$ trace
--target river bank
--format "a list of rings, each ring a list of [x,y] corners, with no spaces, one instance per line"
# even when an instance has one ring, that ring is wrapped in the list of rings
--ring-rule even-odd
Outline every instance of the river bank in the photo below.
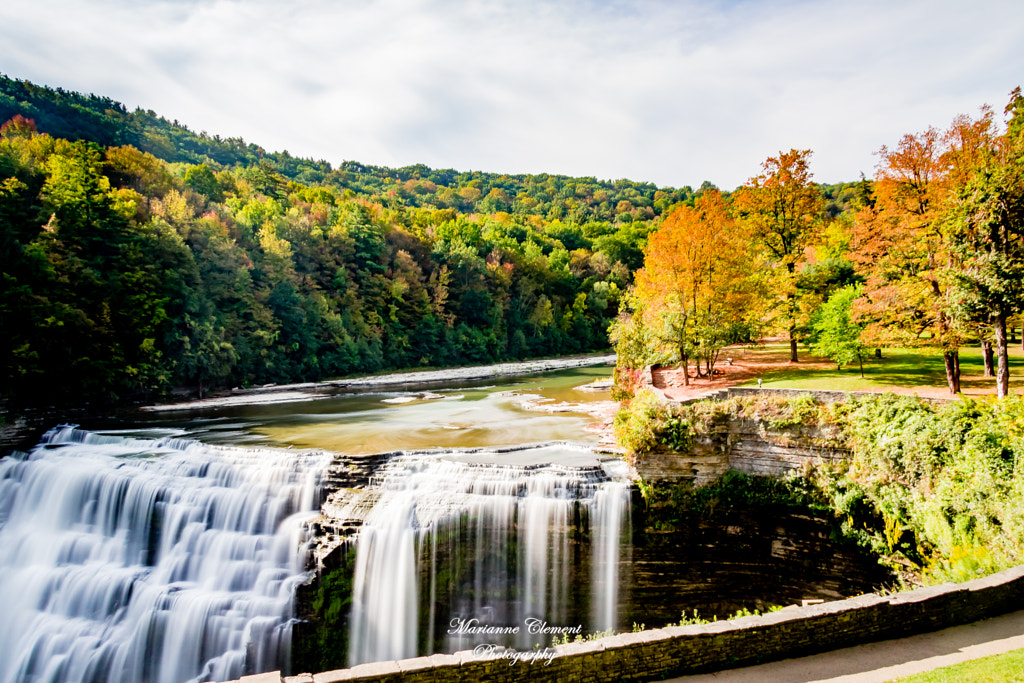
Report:
[[[405,388],[432,386],[441,384],[534,374],[570,368],[614,364],[616,356],[612,354],[589,355],[433,370],[402,372],[325,381],[282,385],[267,385],[221,392],[207,399],[143,406],[142,411],[165,411],[202,409],[214,407],[304,401],[331,396],[341,391],[395,390]]]
[[[574,368],[583,368],[615,363],[615,354],[592,354],[585,355],[489,365],[402,372],[346,378],[317,382],[282,385],[270,385],[217,392],[203,400],[182,400],[150,405],[51,407],[16,410],[0,407],[0,455],[16,450],[27,449],[37,443],[41,434],[60,423],[83,424],[93,418],[129,418],[134,415],[188,414],[213,409],[306,402],[340,396],[379,391],[395,392],[417,388],[435,387],[448,383],[472,383]],[[603,422],[608,419],[607,415],[594,416]]]

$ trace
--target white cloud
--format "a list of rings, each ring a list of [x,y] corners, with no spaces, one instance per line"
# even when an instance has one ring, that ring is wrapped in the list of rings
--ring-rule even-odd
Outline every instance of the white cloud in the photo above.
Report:
[[[199,0],[140,3],[129,0],[6,0],[0,9],[0,69],[11,76],[113,97],[203,130],[337,163],[347,158],[385,166],[422,162],[432,166],[507,172],[547,172],[697,185],[706,178],[729,189],[755,174],[764,157],[790,147],[814,149],[815,176],[824,181],[850,180],[873,170],[873,151],[904,133],[947,124],[956,113],[974,111],[985,101],[999,108],[1018,81],[1024,42],[1024,6],[991,0],[966,4],[920,0],[908,2],[665,2],[384,0]]]

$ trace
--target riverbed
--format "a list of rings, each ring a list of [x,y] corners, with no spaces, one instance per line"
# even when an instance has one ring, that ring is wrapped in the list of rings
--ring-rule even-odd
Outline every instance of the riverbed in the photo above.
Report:
[[[602,439],[595,426],[615,412],[608,388],[592,390],[593,382],[610,379],[612,368],[604,364],[526,375],[495,375],[453,380],[444,385],[407,383],[400,387],[392,382],[365,383],[362,388],[324,394],[305,393],[286,401],[240,403],[219,401],[151,408],[129,416],[115,419],[97,419],[81,426],[109,433],[156,437],[173,436],[217,444],[313,449],[352,454],[375,453],[409,449],[507,446],[554,441],[569,441],[598,446]]]

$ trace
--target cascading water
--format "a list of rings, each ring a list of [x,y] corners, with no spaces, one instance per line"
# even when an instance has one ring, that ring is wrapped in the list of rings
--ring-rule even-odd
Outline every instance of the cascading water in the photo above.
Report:
[[[552,629],[568,628],[582,634],[616,629],[620,555],[627,546],[620,541],[628,533],[629,487],[616,464],[577,466],[542,464],[506,465],[507,453],[487,464],[430,453],[412,453],[394,458],[374,480],[381,494],[364,521],[357,538],[350,624],[349,664],[406,658],[441,650],[454,651],[488,643],[526,649],[551,643]],[[533,449],[532,460],[542,460],[560,449]]]
[[[216,447],[179,439],[139,439],[105,436],[65,427],[50,431],[31,453],[0,460],[0,633],[0,682],[37,681],[77,683],[122,682],[181,683],[192,680],[229,680],[243,674],[282,668],[287,664],[295,587],[303,579],[302,522],[318,503],[319,474],[328,457],[308,453]]]

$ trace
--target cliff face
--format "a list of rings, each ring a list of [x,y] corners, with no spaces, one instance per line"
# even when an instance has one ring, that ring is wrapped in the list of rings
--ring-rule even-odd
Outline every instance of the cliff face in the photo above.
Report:
[[[764,610],[773,606],[798,605],[807,600],[832,600],[872,591],[895,578],[874,556],[840,537],[837,521],[825,513],[773,504],[724,504],[692,510],[669,501],[656,502],[649,506],[639,499],[634,506],[634,531],[630,558],[622,572],[630,578],[623,590],[628,592],[629,619],[652,628],[679,621],[681,612],[697,610],[702,618],[726,617],[742,609]]]
[[[377,497],[371,486],[372,477],[390,458],[398,456],[398,451],[368,455],[335,455],[322,478],[324,498],[320,515],[310,522],[311,546],[307,563],[310,579],[296,589],[295,614],[298,621],[293,625],[291,661],[294,671],[322,671],[340,668],[347,664],[348,639],[355,557],[354,537]]]
[[[796,506],[764,496],[760,502],[736,502],[758,496],[729,496],[727,490],[753,486],[756,480],[722,480],[730,472],[756,477],[782,478],[791,474],[806,474],[814,465],[839,462],[851,457],[834,425],[811,425],[790,420],[770,421],[728,411],[710,414],[682,453],[661,448],[638,456],[635,469],[645,485],[648,501],[635,503],[631,598],[638,611],[647,611],[655,625],[679,619],[678,607],[707,616],[731,614],[738,610],[800,603],[805,600],[829,600],[870,591],[894,580],[893,574],[872,555],[843,537],[840,521],[827,511]],[[730,388],[710,397],[720,399],[769,395],[811,397],[818,403],[831,403],[849,398],[843,392],[805,392]],[[697,503],[692,491],[713,484],[725,487],[721,501]]]
[[[648,482],[689,482],[698,487],[716,481],[730,470],[749,475],[778,477],[806,471],[810,466],[824,462],[835,462],[850,458],[851,452],[837,444],[837,428],[794,424],[775,429],[766,421],[728,414],[716,415],[710,424],[694,437],[692,447],[684,453],[658,449],[640,456],[636,466],[639,477]],[[849,395],[844,392],[767,390],[730,388],[708,398],[720,399],[757,395],[809,395],[822,404],[845,400]]]
[[[717,480],[730,470],[748,475],[781,477],[794,472],[799,473],[818,463],[844,460],[850,456],[850,451],[832,445],[828,431],[820,428],[803,426],[774,431],[768,429],[762,422],[750,418],[719,417],[710,430],[695,437],[692,448],[686,453],[658,450],[643,455],[635,465],[639,476],[647,482],[674,482],[687,481],[699,487]]]

